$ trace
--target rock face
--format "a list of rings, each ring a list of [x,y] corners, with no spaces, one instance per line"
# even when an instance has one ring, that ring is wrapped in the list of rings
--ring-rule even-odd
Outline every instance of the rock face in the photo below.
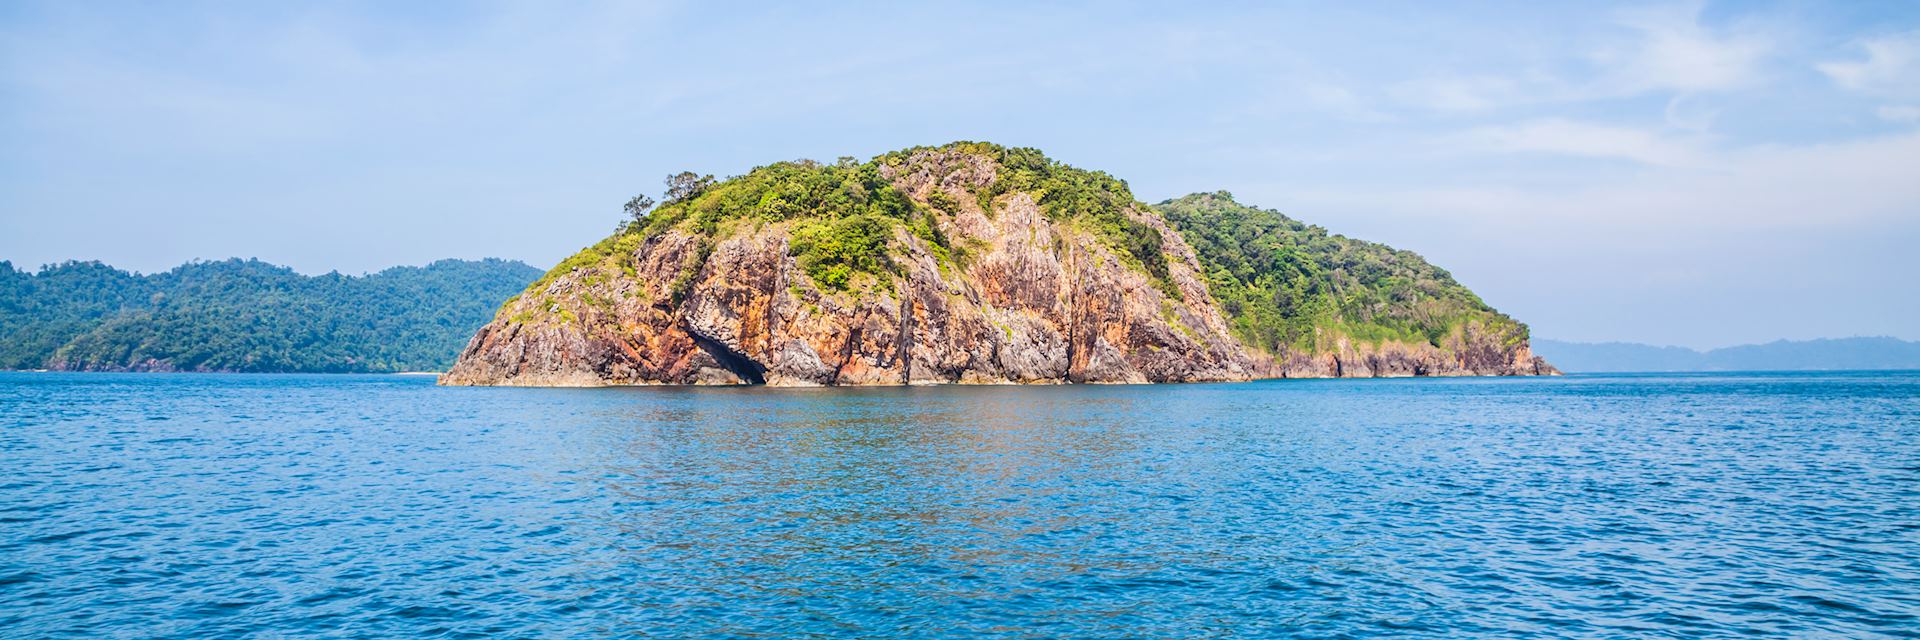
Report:
[[[1352,346],[1335,353],[1275,360],[1249,350],[1232,336],[1189,245],[1151,208],[1131,203],[1120,211],[1135,225],[1155,235],[1166,259],[1165,274],[1156,278],[1073,218],[1043,208],[1040,193],[993,190],[1005,170],[994,158],[955,147],[905,151],[873,173],[926,214],[931,234],[895,226],[887,243],[893,269],[844,288],[816,283],[795,254],[795,220],[753,219],[706,232],[685,223],[612,242],[604,257],[566,263],[509,303],[478,333],[440,383],[451,385],[589,386],[643,384],[766,384],[779,386],[1043,383],[1140,383],[1243,380],[1261,377],[1406,375],[1536,374],[1550,371],[1525,348],[1501,348],[1500,338],[1464,333],[1445,349],[1431,345]]]
[[[868,291],[839,292],[816,285],[795,263],[787,225],[771,224],[718,241],[678,296],[672,285],[699,253],[702,237],[677,229],[648,238],[632,251],[632,275],[592,267],[561,274],[508,304],[497,319],[482,329],[442,381],[446,384],[552,385],[762,383],[773,385],[883,385],[930,383],[1131,383],[1249,379],[1259,374],[1253,359],[1228,334],[1184,243],[1161,223],[1157,229],[1170,255],[1170,275],[1182,299],[1172,299],[1086,233],[1047,219],[1029,193],[1004,194],[983,211],[971,194],[995,176],[992,166],[965,152],[931,152],[889,177],[896,187],[922,203],[937,190],[959,205],[939,221],[943,235],[975,248],[977,255],[964,266],[941,264],[924,240],[896,229],[901,274]],[[1151,212],[1139,207],[1127,212],[1150,225],[1159,221]]]
[[[1262,370],[1270,377],[1303,378],[1358,377],[1467,376],[1513,376],[1558,375],[1559,371],[1543,359],[1534,355],[1525,343],[1510,347],[1502,344],[1504,337],[1473,327],[1448,338],[1444,347],[1430,344],[1415,344],[1393,341],[1369,345],[1357,345],[1343,339],[1334,352],[1314,354],[1291,354],[1276,361],[1267,361]]]

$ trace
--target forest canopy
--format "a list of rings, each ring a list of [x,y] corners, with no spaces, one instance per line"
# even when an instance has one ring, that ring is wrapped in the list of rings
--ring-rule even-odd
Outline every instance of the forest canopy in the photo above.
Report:
[[[361,277],[330,273],[313,277],[254,259],[191,263],[163,273],[139,275],[94,262],[72,261],[29,273],[0,261],[0,369],[153,370],[263,372],[382,372],[440,370],[450,365],[475,330],[490,319],[495,307],[539,276],[540,271],[521,262],[444,260],[421,267],[397,267]]]
[[[1249,346],[1269,353],[1325,349],[1324,341],[1340,335],[1358,342],[1397,341],[1438,345],[1465,322],[1477,322],[1489,329],[1520,329],[1510,334],[1524,341],[1525,327],[1489,306],[1445,271],[1412,252],[1328,233],[1324,228],[1296,221],[1278,212],[1239,204],[1227,192],[1192,194],[1154,205],[1194,249],[1202,265],[1212,294],[1228,318],[1232,332]]]

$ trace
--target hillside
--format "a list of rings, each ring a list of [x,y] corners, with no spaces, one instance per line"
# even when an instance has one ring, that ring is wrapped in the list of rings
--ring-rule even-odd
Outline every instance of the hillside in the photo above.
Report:
[[[1149,208],[1112,175],[1065,166],[1036,150],[963,142],[891,152],[863,162],[782,161],[721,182],[685,174],[656,209],[559,265],[499,310],[441,381],[446,384],[562,385],[728,383],[803,385],[958,383],[1119,383],[1233,380],[1281,376],[1511,375],[1552,372],[1527,350],[1525,326],[1497,313],[1417,256],[1335,237],[1208,194]],[[1262,234],[1294,237],[1299,260],[1243,241]],[[1233,222],[1223,233],[1208,232],[1216,221]]]
[[[1856,337],[1850,338],[1797,341],[1782,340],[1764,344],[1746,345],[1701,351],[1679,347],[1661,347],[1629,343],[1578,343],[1544,340],[1538,341],[1538,350],[1572,372],[1754,371],[1827,370],[1885,370],[1920,369],[1920,343],[1888,337]]]
[[[423,267],[397,267],[366,276],[323,275],[309,276],[263,262],[236,260],[190,263],[163,273],[140,276],[95,262],[70,262],[27,273],[0,261],[0,368],[16,369],[283,372],[382,372],[443,369],[450,365],[471,332],[486,321],[497,304],[539,276],[539,271],[520,262],[443,260]]]
[[[1446,368],[1450,362],[1464,359],[1473,370],[1491,369],[1527,360],[1528,327],[1493,309],[1439,268],[1414,253],[1336,235],[1273,211],[1240,204],[1224,191],[1171,199],[1154,206],[1193,247],[1205,270],[1208,287],[1229,320],[1232,334],[1253,350],[1273,358],[1290,374],[1325,374],[1323,354],[1351,354],[1335,366],[1351,363],[1419,372]]]

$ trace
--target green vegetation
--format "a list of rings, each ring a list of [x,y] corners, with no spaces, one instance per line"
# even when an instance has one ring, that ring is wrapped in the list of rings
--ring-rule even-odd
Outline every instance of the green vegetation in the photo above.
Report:
[[[548,283],[559,276],[582,268],[603,266],[612,259],[631,256],[645,238],[623,231],[615,234],[577,252],[546,272],[525,289],[530,292],[543,290]],[[631,276],[634,272],[634,265],[628,260],[614,260],[620,269]]]
[[[31,273],[0,261],[0,368],[151,369],[263,372],[380,372],[445,369],[499,302],[521,289],[540,272],[520,262],[443,260],[424,267],[398,267],[358,278],[334,273],[311,277],[255,260],[191,263],[164,273],[140,276],[95,262],[68,262]]]
[[[1359,342],[1375,343],[1384,341],[1425,342],[1437,345],[1464,323],[1477,320],[1491,330],[1518,329],[1510,334],[1515,341],[1526,338],[1525,326],[1492,309],[1443,270],[1414,253],[1327,233],[1325,229],[1293,220],[1275,211],[1258,209],[1235,203],[1229,193],[1194,194],[1154,205],[1195,250],[1207,276],[1212,295],[1221,306],[1236,336],[1252,347],[1276,354],[1281,350],[1310,351],[1323,348],[1338,334]]]
[[[687,173],[668,178],[669,197],[648,215],[623,229],[616,237],[646,238],[678,225],[710,239],[721,237],[724,226],[737,222],[795,222],[794,252],[802,266],[824,287],[846,289],[858,273],[881,275],[892,267],[886,256],[892,228],[930,214],[881,178],[875,163],[857,164],[845,159],[832,165],[808,160],[777,163],[757,168],[745,175],[716,182]],[[922,235],[931,242],[945,243],[935,235]]]
[[[962,141],[941,147],[919,147],[885,154],[863,163],[847,157],[829,165],[807,159],[757,167],[747,174],[717,181],[688,172],[669,177],[666,198],[650,211],[643,197],[630,202],[625,212],[634,217],[615,236],[645,238],[675,227],[712,239],[723,238],[736,224],[791,223],[794,255],[801,266],[821,287],[849,291],[863,274],[883,279],[895,273],[893,230],[900,227],[922,240],[943,266],[966,259],[969,247],[955,245],[940,231],[937,216],[958,214],[962,204],[947,193],[933,192],[924,204],[913,200],[882,177],[883,168],[900,168],[924,151],[959,151],[992,159],[1001,165],[994,184],[973,194],[988,212],[997,197],[1018,191],[1032,193],[1051,219],[1084,228],[1116,250],[1122,260],[1148,274],[1159,288],[1176,297],[1158,232],[1125,214],[1136,203],[1124,182],[1102,172],[1079,170],[1049,159],[1036,150]],[[605,261],[609,254],[611,238],[558,266],[548,277]]]
[[[799,265],[817,284],[836,289],[847,289],[854,273],[880,273],[893,270],[894,266],[886,249],[893,226],[888,218],[872,215],[861,215],[807,223],[794,229],[792,247]]]
[[[716,236],[722,223],[737,220],[769,222],[866,216],[875,216],[905,222],[917,208],[913,202],[882,179],[873,163],[857,165],[848,163],[824,164],[808,160],[777,163],[752,169],[748,174],[713,183],[679,199],[671,199],[654,209],[643,224],[634,225],[627,230],[645,237],[681,224],[707,235]]]

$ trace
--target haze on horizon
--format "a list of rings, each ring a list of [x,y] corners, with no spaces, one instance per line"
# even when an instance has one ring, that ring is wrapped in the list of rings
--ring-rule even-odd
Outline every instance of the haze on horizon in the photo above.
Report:
[[[1920,236],[1920,4],[1710,3],[1597,8],[1490,3],[1464,8],[1415,3],[1344,7],[1057,5],[811,7],[677,3],[536,4],[173,4],[13,2],[0,7],[0,258],[22,268],[79,258],[152,273],[192,259],[255,257],[305,271],[358,273],[449,257],[520,259],[544,268],[611,231],[628,196],[659,192],[661,176],[684,169],[727,176],[779,159],[852,157],[967,138],[1040,148],[1059,160],[1123,177],[1143,201],[1217,189],[1343,234],[1418,251],[1545,338],[1712,347],[1775,340],[1881,334],[1920,340],[1920,289],[1912,251]]]

